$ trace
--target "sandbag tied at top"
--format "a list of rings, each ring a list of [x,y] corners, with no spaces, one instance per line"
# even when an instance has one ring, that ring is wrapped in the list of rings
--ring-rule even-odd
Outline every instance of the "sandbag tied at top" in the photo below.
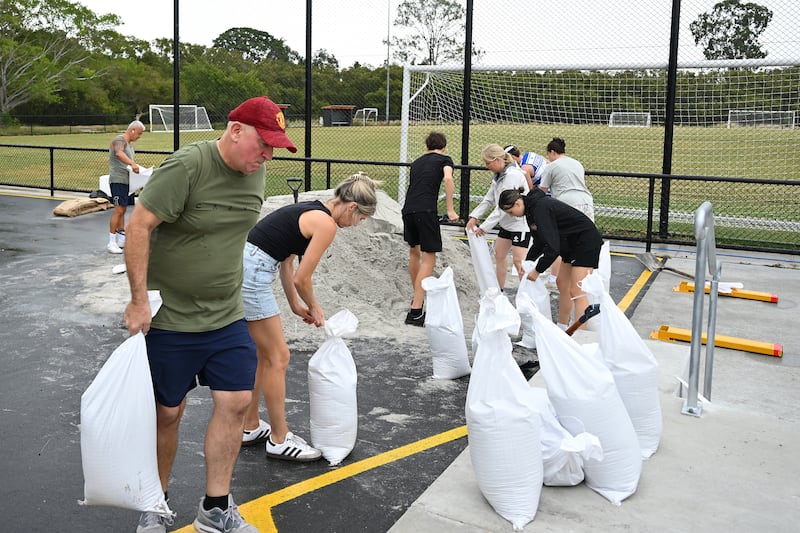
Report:
[[[513,358],[508,329],[519,328],[519,318],[507,298],[496,289],[487,291],[487,296],[482,297],[477,329],[480,338],[467,393],[466,411],[470,457],[480,491],[498,514],[510,522],[515,530],[519,531],[535,517],[542,488],[541,419],[531,400],[531,390]]]
[[[649,458],[658,448],[663,427],[663,423],[658,386],[658,363],[654,356],[623,312],[614,303],[598,274],[592,273],[581,282],[581,287],[589,296],[592,301],[599,301],[602,309],[598,322],[600,326],[600,346],[604,361],[612,373],[620,395],[632,422],[638,438],[643,458]]]
[[[433,377],[439,379],[456,379],[469,374],[471,370],[468,356],[462,316],[455,285],[452,267],[448,266],[438,278],[432,276],[421,280],[422,287],[426,292],[426,311],[425,328],[432,352]]]
[[[568,424],[570,429],[574,428],[575,436],[561,423],[567,419],[559,420],[544,388],[538,387],[531,387],[531,393],[534,409],[540,413],[542,420],[541,442],[543,466],[543,484],[549,486],[574,486],[584,481],[584,474],[583,465],[585,460],[590,459],[600,460],[603,458],[602,447],[597,436],[584,432],[579,421]]]
[[[515,301],[516,307],[521,319],[522,339],[516,344],[528,348],[536,348],[532,314],[529,311],[528,305],[533,305],[548,319],[552,320],[552,312],[550,300],[550,294],[541,275],[535,281],[528,279],[527,275],[535,268],[535,261],[523,261],[522,266],[524,273],[517,290]]]
[[[636,491],[641,473],[642,460],[636,433],[615,384],[614,379],[604,362],[596,344],[582,346],[538,312],[534,312],[538,357],[548,396],[560,420],[570,418],[580,421],[583,430],[598,437],[603,451],[603,459],[588,459],[584,461],[585,480],[587,485],[616,505]]]
[[[309,361],[308,368],[310,415],[310,433],[313,446],[321,451],[325,459],[333,466],[340,464],[352,451],[356,443],[358,424],[357,397],[357,370],[351,353],[342,338],[354,334],[358,325],[358,319],[348,310],[342,310],[325,321],[325,340]]]

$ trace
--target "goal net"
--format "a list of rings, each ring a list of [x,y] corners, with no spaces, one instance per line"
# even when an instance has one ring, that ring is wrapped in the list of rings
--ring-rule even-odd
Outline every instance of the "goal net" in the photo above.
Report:
[[[668,67],[666,63],[643,64],[597,63],[577,67],[554,64],[528,65],[475,65],[471,73],[468,115],[464,109],[464,66],[406,65],[404,71],[401,132],[399,161],[407,163],[422,154],[424,136],[434,127],[448,136],[448,153],[457,162],[482,167],[481,151],[488,143],[514,144],[522,150],[542,153],[553,136],[565,139],[567,152],[591,171],[654,173],[662,172],[666,120]],[[766,59],[679,63],[675,83],[671,171],[676,174],[740,177],[769,176],[778,179],[795,179],[796,168],[800,168],[796,131],[788,129],[794,122],[794,110],[800,109],[800,67],[793,65],[773,65]],[[740,119],[751,124],[779,120],[784,127],[766,138],[758,128],[728,128],[729,110],[756,109],[761,113]],[[463,146],[464,117],[469,116],[469,144]],[[769,169],[764,169],[763,153],[770,153]],[[649,123],[652,127],[612,127],[608,125],[645,126]],[[469,150],[466,158],[461,158],[461,149]],[[405,189],[402,181],[399,198]]]
[[[648,112],[633,112],[615,111],[610,113],[608,123],[608,127],[643,127],[647,128],[651,127],[651,114]]]
[[[356,110],[354,115],[353,122],[355,124],[366,125],[368,122],[377,123],[378,112],[378,108],[363,108]]]
[[[758,127],[783,128],[794,129],[796,111],[767,111],[745,110],[729,110],[727,127]]]
[[[159,105],[152,104],[149,106],[150,128],[150,132],[174,132],[177,124],[180,132],[201,131],[212,131],[213,129],[206,110],[204,106],[190,105],[179,105],[179,115],[175,117],[174,106],[171,104]]]

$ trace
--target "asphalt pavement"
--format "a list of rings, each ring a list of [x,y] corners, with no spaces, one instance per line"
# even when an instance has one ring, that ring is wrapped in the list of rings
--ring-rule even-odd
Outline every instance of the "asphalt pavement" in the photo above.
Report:
[[[799,467],[795,457],[800,435],[796,406],[800,397],[800,352],[794,318],[800,301],[800,257],[757,254],[722,253],[723,280],[744,282],[747,289],[778,293],[778,303],[720,297],[716,333],[782,344],[783,358],[716,348],[712,399],[700,417],[683,415],[675,389],[689,353],[688,343],[651,340],[649,335],[663,325],[690,329],[692,295],[672,290],[682,279],[666,272],[650,273],[633,256],[643,250],[632,243],[612,243],[612,297],[619,302],[660,363],[664,433],[659,451],[645,463],[638,492],[617,508],[584,486],[565,489],[544,488],[537,518],[525,528],[531,531],[790,531],[800,517]],[[109,212],[95,213],[74,218],[53,217],[51,210],[60,201],[12,191],[0,194],[0,400],[0,461],[7,512],[2,531],[134,531],[137,513],[125,509],[77,506],[84,493],[80,451],[80,396],[113,350],[128,336],[120,318],[125,302],[107,298],[109,284],[126,283],[125,277],[110,274],[120,258],[105,251]],[[265,459],[262,449],[243,449],[236,467],[233,492],[244,514],[263,531],[355,532],[510,531],[511,525],[496,514],[481,496],[471,471],[463,405],[470,379],[431,380],[427,346],[400,338],[392,341],[358,338],[347,341],[359,370],[359,429],[356,447],[340,468],[331,468],[323,461],[303,465]],[[179,514],[173,530],[190,531],[203,483],[203,436],[211,403],[207,389],[193,390],[181,429],[181,444],[170,484],[170,506]],[[308,435],[308,404],[305,363],[313,351],[294,349],[288,379],[287,415],[299,434]],[[670,257],[668,265],[693,272],[694,258],[691,249],[653,250]],[[591,341],[592,332],[579,332],[578,340]],[[518,361],[529,355],[514,350]]]

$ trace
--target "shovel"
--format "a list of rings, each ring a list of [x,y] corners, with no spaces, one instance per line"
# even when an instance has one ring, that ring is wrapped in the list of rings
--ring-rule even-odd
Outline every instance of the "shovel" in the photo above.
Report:
[[[650,253],[635,254],[636,259],[640,261],[649,271],[653,272],[668,271],[689,279],[693,280],[695,279],[694,275],[685,272],[662,264],[654,254]]]
[[[596,303],[588,306],[585,310],[582,316],[566,329],[565,332],[567,335],[572,336],[574,332],[586,322],[586,321],[600,313],[600,304]]]

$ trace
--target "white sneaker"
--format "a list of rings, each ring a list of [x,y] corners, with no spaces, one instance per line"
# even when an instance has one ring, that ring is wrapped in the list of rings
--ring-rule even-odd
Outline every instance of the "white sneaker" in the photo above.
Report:
[[[288,432],[283,443],[277,444],[273,443],[270,437],[266,443],[266,453],[268,457],[292,461],[305,462],[314,461],[320,459],[321,455],[321,451],[312,447],[303,439],[295,435],[291,432]]]
[[[118,247],[120,248],[124,248],[125,246],[126,239],[125,232],[120,230],[117,230],[116,235],[116,242]]]
[[[122,248],[119,247],[116,242],[109,242],[107,246],[107,250],[109,253],[116,254],[122,254],[123,252]]]
[[[260,419],[258,428],[251,430],[244,430],[242,440],[242,446],[250,446],[266,442],[271,433],[271,426],[266,422]]]

